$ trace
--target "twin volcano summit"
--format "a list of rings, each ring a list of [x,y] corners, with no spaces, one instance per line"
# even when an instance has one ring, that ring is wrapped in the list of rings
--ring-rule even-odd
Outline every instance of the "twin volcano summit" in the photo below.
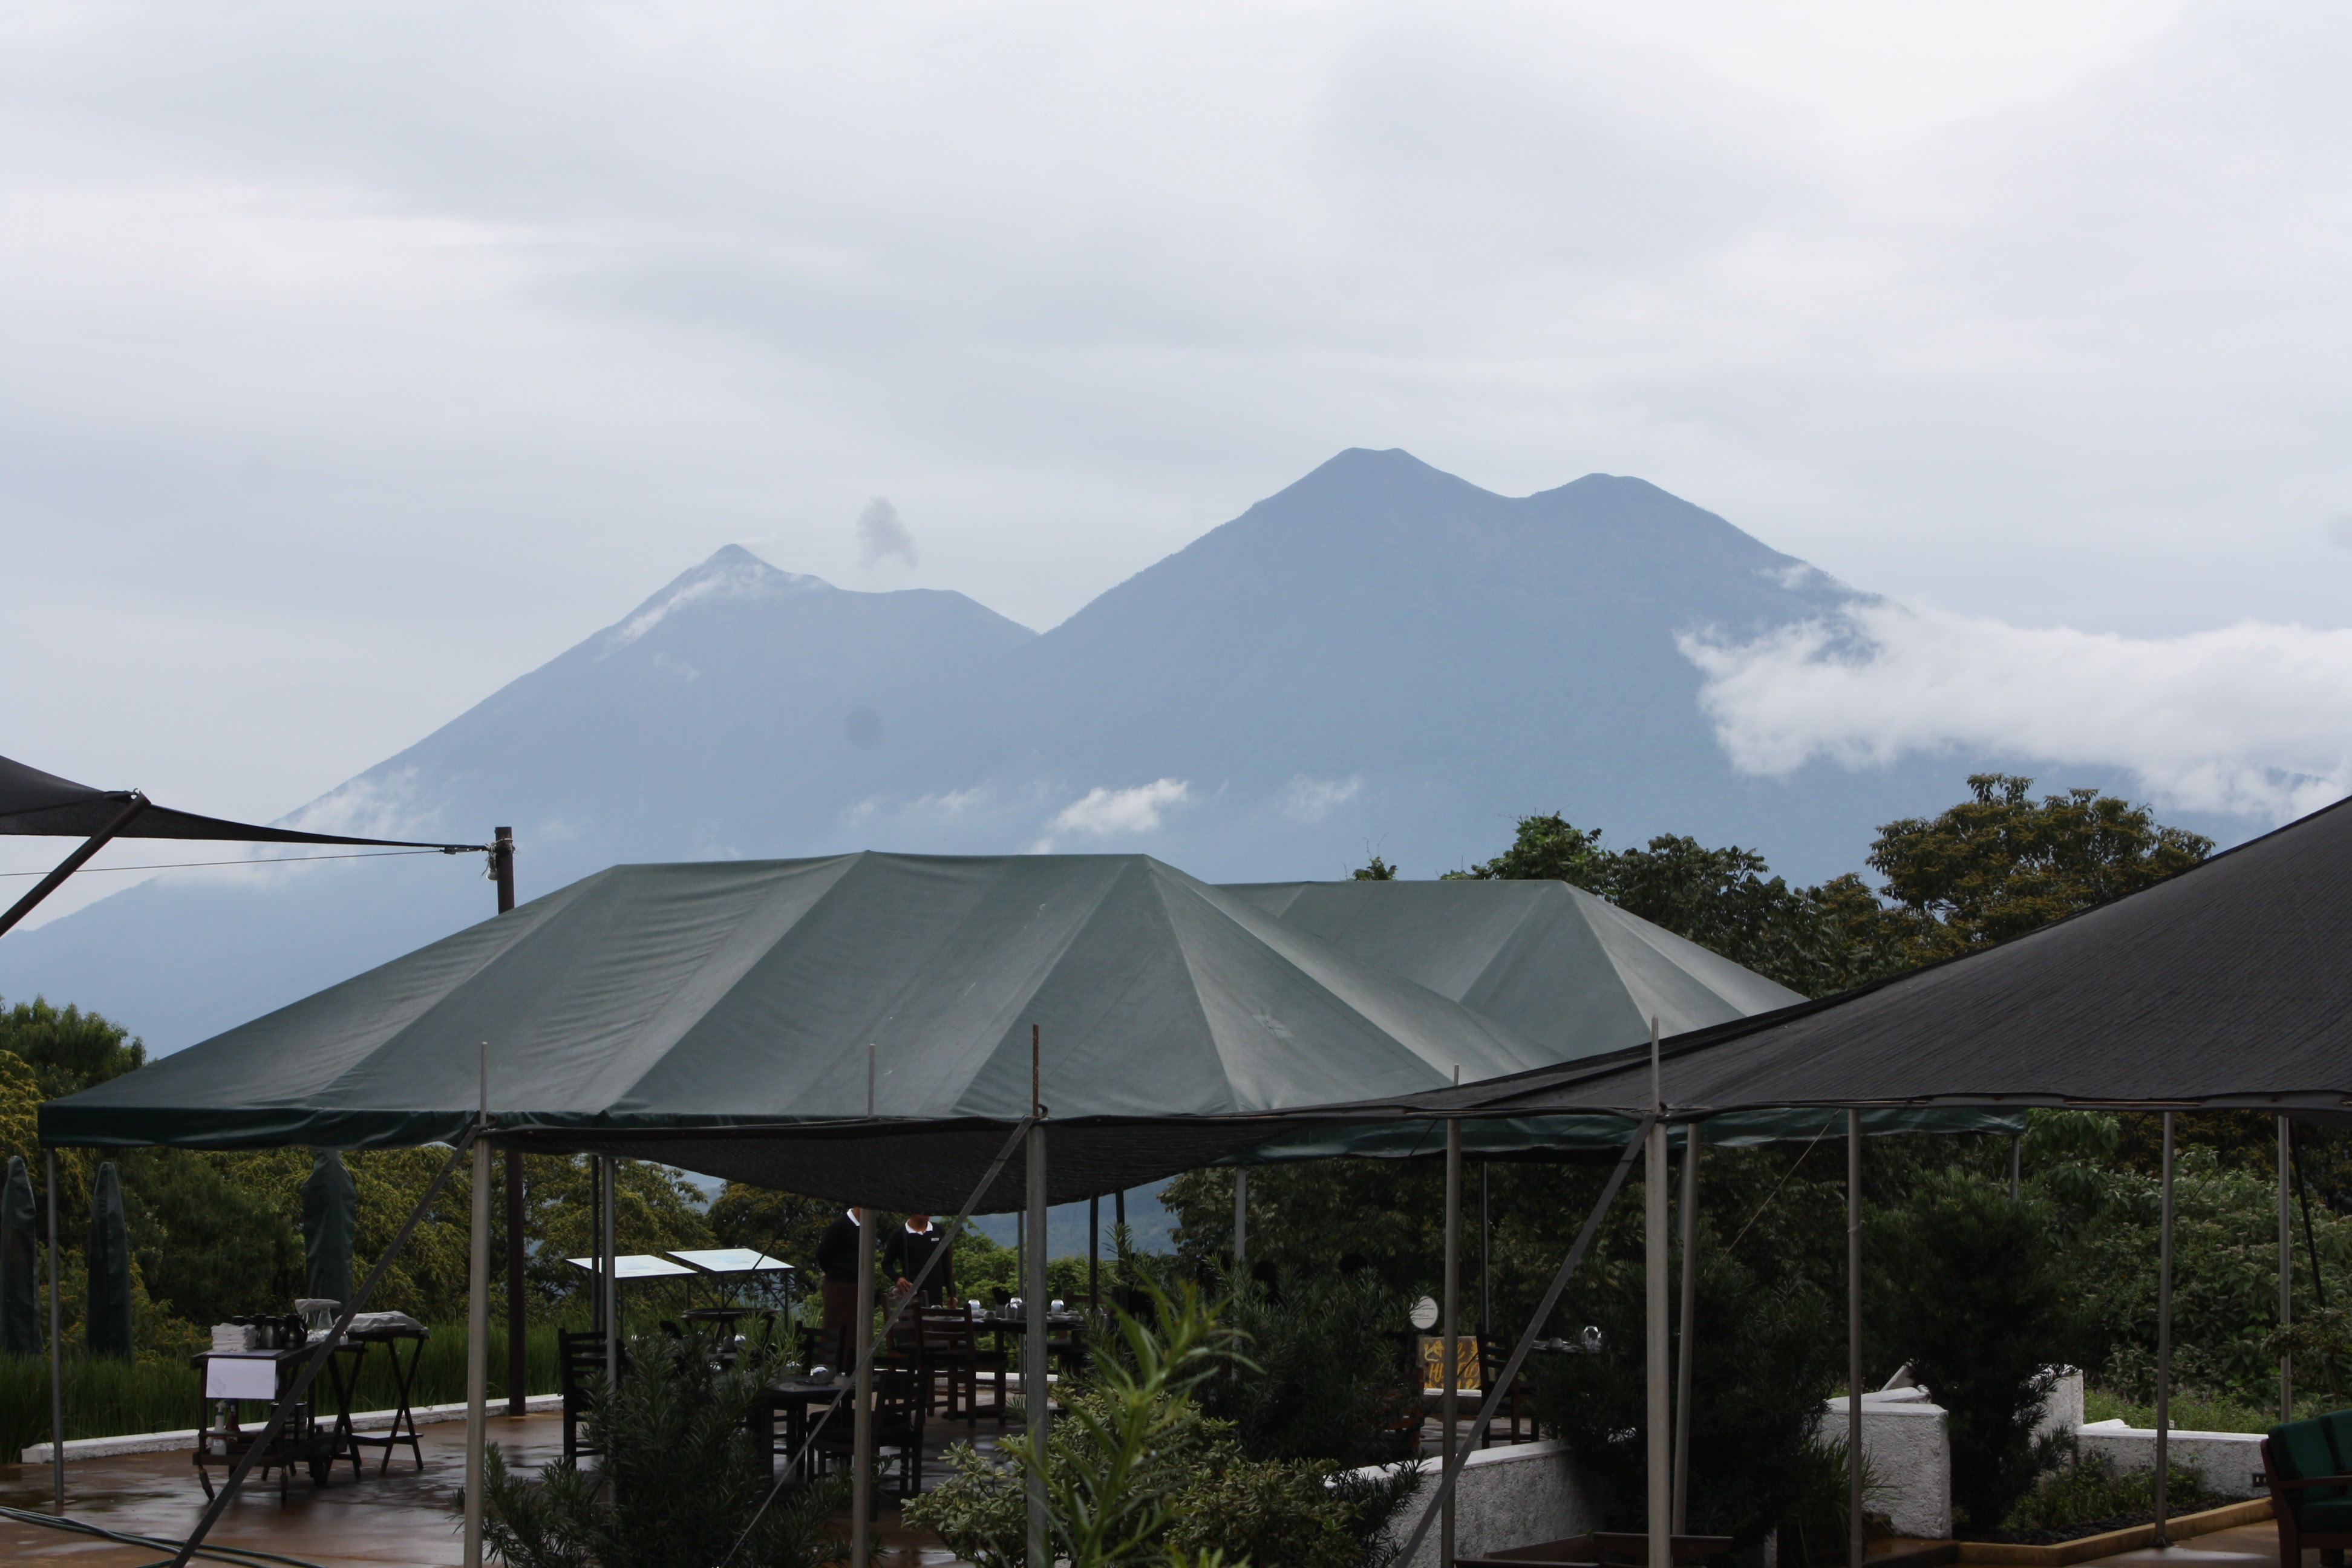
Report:
[[[1557,810],[1622,844],[1668,831],[1758,847],[1799,875],[1852,868],[1877,822],[1942,803],[1957,787],[1948,763],[1852,774],[1816,764],[1787,781],[1737,776],[1698,706],[1702,679],[1675,640],[1693,632],[1741,640],[1836,612],[1856,596],[1834,580],[1642,479],[1595,474],[1522,499],[1490,493],[1397,451],[1349,450],[1038,635],[951,591],[848,592],[728,546],[627,616],[287,819],[295,825],[383,837],[471,839],[511,823],[525,898],[618,861],[806,856],[869,847],[923,852],[1144,850],[1213,881],[1332,879],[1377,851],[1421,878],[1496,853],[1519,815]],[[71,1000],[105,1011],[168,1051],[431,940],[488,912],[488,894],[439,858],[157,879],[0,945],[0,994]]]

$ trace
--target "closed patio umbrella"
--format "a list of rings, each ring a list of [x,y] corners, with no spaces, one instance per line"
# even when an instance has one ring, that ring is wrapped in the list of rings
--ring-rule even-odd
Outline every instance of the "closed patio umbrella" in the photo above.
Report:
[[[339,1307],[352,1300],[353,1248],[356,1226],[356,1187],[338,1151],[315,1151],[313,1170],[302,1185],[302,1230],[306,1257],[306,1294],[312,1299],[334,1301]]]
[[[23,1158],[10,1157],[5,1186],[0,1188],[0,1354],[36,1355],[42,1350],[37,1300],[37,1243],[35,1197]]]
[[[117,1167],[112,1161],[100,1164],[91,1202],[88,1253],[89,1279],[87,1343],[90,1353],[129,1359],[132,1352],[132,1313],[126,1215]]]

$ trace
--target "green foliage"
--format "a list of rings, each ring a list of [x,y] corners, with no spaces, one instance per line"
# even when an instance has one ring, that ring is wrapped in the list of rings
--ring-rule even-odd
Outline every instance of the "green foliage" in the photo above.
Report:
[[[2053,1459],[2032,1439],[2047,1394],[2042,1373],[2074,1337],[2053,1205],[2032,1194],[2012,1201],[2003,1184],[1963,1170],[1927,1171],[1912,1184],[1900,1206],[1878,1208],[1869,1226],[1864,1251],[1874,1273],[1868,1321],[1885,1362],[1905,1358],[1949,1414],[1955,1521],[1982,1530],[2005,1518]]]
[[[1420,1397],[1403,1373],[1397,1333],[1407,1329],[1408,1300],[1368,1270],[1346,1273],[1281,1269],[1278,1292],[1252,1282],[1224,1305],[1220,1320],[1241,1335],[1257,1371],[1245,1377],[1213,1379],[1200,1385],[1195,1395],[1206,1415],[1229,1424],[1235,1441],[1251,1459],[1322,1459],[1354,1467],[1392,1457],[1382,1452],[1381,1436]]]
[[[715,1246],[756,1248],[791,1264],[812,1279],[816,1277],[815,1248],[825,1230],[842,1212],[842,1205],[730,1181],[710,1207],[707,1218]]]
[[[631,1370],[616,1388],[598,1387],[588,1426],[604,1456],[594,1480],[559,1459],[534,1479],[514,1474],[500,1460],[485,1478],[485,1541],[497,1558],[518,1568],[708,1568],[728,1559],[757,1568],[811,1568],[840,1558],[843,1547],[824,1528],[846,1493],[840,1480],[769,1502],[768,1458],[748,1427],[748,1416],[776,1367],[765,1357],[747,1356],[722,1369],[712,1343],[694,1335],[636,1337],[630,1343]]]
[[[2117,1471],[2105,1455],[2091,1454],[2074,1456],[2034,1490],[2018,1500],[2005,1521],[2009,1532],[2063,1531],[2084,1524],[2119,1524],[2127,1520],[2154,1519],[2154,1469]],[[2167,1517],[2176,1517],[2219,1505],[2229,1500],[2207,1492],[2196,1472],[2170,1466],[2168,1476]]]
[[[1397,868],[1377,854],[1373,854],[1366,866],[1354,869],[1350,874],[1351,879],[1361,880],[1392,880],[1397,879]]]
[[[143,1065],[147,1059],[142,1042],[99,1014],[83,1012],[70,1004],[60,1010],[42,996],[0,1012],[0,1051],[6,1051],[34,1068],[43,1100],[68,1094],[120,1076]]]
[[[2156,824],[2151,809],[2081,787],[2032,801],[2030,778],[1984,773],[1968,777],[1972,797],[1930,819],[1908,818],[1883,826],[1868,860],[1886,879],[1885,891],[1896,903],[1928,921],[1916,947],[1920,958],[1939,957],[1997,942],[2111,900],[2195,865],[2210,854],[2213,841],[2198,834]]]
[[[1256,1460],[1245,1456],[1227,1424],[1204,1415],[1195,1396],[1230,1368],[1251,1369],[1234,1348],[1235,1336],[1189,1289],[1160,1300],[1152,1324],[1118,1313],[1117,1340],[1098,1357],[1091,1385],[1071,1395],[1041,1455],[1017,1438],[999,1445],[1016,1463],[998,1468],[965,1444],[948,1450],[949,1480],[905,1510],[908,1524],[938,1531],[959,1556],[983,1568],[1018,1568],[1025,1560],[1025,1476],[1045,1480],[1056,1556],[1079,1568],[1144,1563],[1246,1561],[1291,1568],[1365,1568],[1380,1560],[1379,1532],[1408,1489],[1405,1482],[1328,1484],[1335,1468],[1327,1464]]]

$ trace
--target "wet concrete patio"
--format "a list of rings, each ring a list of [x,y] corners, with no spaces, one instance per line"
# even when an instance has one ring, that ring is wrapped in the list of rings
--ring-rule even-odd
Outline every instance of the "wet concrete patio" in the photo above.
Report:
[[[210,1541],[295,1557],[330,1568],[379,1568],[384,1564],[455,1568],[463,1560],[456,1520],[449,1510],[464,1476],[464,1425],[452,1421],[423,1426],[424,1468],[402,1454],[380,1475],[378,1456],[368,1457],[365,1479],[354,1482],[348,1461],[324,1487],[298,1471],[281,1505],[277,1480],[247,1486],[215,1528]],[[119,1533],[179,1540],[194,1526],[206,1504],[188,1451],[68,1461],[67,1515]],[[158,1552],[0,1517],[0,1563],[71,1563],[76,1568],[127,1568],[157,1561]],[[535,1468],[562,1454],[560,1415],[492,1417],[489,1435],[513,1464]],[[898,1522],[897,1510],[885,1501],[877,1561],[886,1568],[948,1568],[956,1559],[927,1533],[919,1540]],[[0,1465],[0,1505],[46,1514],[52,1510],[51,1471],[46,1465]],[[925,1478],[928,1486],[945,1475],[934,1461],[940,1449],[974,1435],[958,1422],[930,1427]],[[982,1422],[974,1439],[986,1447],[997,1433]]]

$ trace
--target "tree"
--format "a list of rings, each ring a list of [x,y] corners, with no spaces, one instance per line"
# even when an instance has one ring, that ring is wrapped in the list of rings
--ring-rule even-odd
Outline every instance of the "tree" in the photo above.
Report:
[[[1351,879],[1377,881],[1397,879],[1397,868],[1376,853],[1371,855],[1367,865],[1357,868],[1350,873]]]
[[[1882,826],[1867,863],[1886,879],[1885,894],[1923,921],[1912,948],[1915,962],[1948,956],[2011,938],[2142,888],[2201,862],[2214,847],[2205,836],[2155,823],[2152,809],[2082,787],[2031,801],[2032,778],[1985,773],[1968,777],[1972,798],[1927,819],[1906,818]]]

